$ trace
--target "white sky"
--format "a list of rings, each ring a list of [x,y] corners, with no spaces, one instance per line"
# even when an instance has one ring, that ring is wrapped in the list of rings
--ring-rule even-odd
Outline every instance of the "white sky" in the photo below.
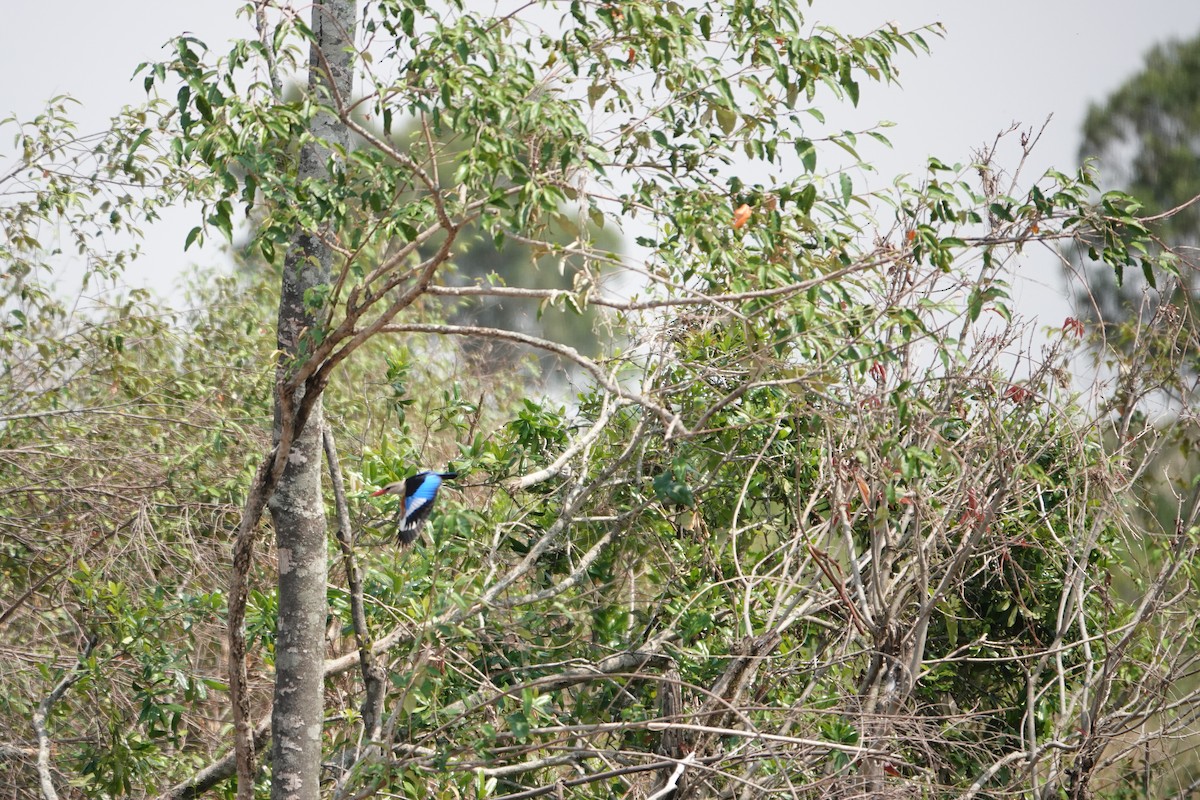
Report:
[[[863,33],[889,20],[906,29],[937,21],[946,25],[945,39],[930,38],[931,56],[899,58],[902,87],[883,87],[862,82],[861,111],[847,114],[847,127],[888,119],[898,125],[885,132],[894,144],[893,151],[864,142],[860,154],[877,168],[879,186],[901,172],[920,173],[929,154],[950,163],[969,160],[972,152],[1014,122],[1037,127],[1052,113],[1053,119],[1024,175],[1031,180],[1051,165],[1067,172],[1074,170],[1079,128],[1089,102],[1098,101],[1140,67],[1146,49],[1169,38],[1188,38],[1200,32],[1200,3],[1195,0],[1142,0],[1135,11],[1130,3],[1111,0],[1009,0],[1003,4],[974,0],[816,0],[805,16],[810,23],[831,25],[846,33]],[[242,0],[44,0],[6,4],[0,35],[0,74],[7,76],[0,97],[0,116],[32,117],[54,93],[69,93],[84,104],[77,114],[82,131],[100,128],[111,111],[142,98],[140,80],[130,81],[135,64],[164,57],[163,43],[186,30],[220,51],[231,37],[253,35],[247,21],[234,16]],[[127,282],[169,293],[177,278],[199,259],[221,258],[217,253],[182,252],[182,240],[195,221],[195,212],[179,209],[147,234],[146,255],[130,272]],[[1031,258],[1015,298],[1016,311],[1056,327],[1068,313],[1057,267],[1050,258]]]
[[[1200,33],[1200,2],[1185,0],[1150,0],[1134,5],[1113,0],[1008,0],[1000,4],[973,0],[860,0],[840,3],[816,1],[810,13],[842,31],[858,34],[886,19],[907,30],[935,20],[946,26],[945,38],[930,41],[932,55],[900,59],[900,90],[861,83],[860,108],[875,118],[891,120],[898,126],[885,131],[895,150],[859,152],[880,171],[877,179],[885,184],[902,172],[921,173],[927,155],[936,155],[947,163],[968,162],[972,153],[1014,123],[1036,128],[1053,115],[1021,178],[1026,185],[1051,167],[1069,174],[1076,169],[1081,124],[1090,103],[1099,102],[1142,67],[1145,51],[1166,40],[1190,38]],[[1014,311],[1056,328],[1070,312],[1058,263],[1049,253],[1030,251],[1014,289]],[[1007,150],[1001,149],[1000,166],[1015,166],[1017,149],[1014,137]]]

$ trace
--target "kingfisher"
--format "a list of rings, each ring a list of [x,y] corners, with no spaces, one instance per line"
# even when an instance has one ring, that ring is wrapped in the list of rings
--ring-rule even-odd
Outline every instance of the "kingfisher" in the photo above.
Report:
[[[404,480],[395,481],[372,493],[372,497],[388,494],[398,495],[400,499],[398,518],[398,535],[401,545],[409,545],[417,538],[432,509],[443,480],[457,478],[457,472],[443,472],[423,471]]]

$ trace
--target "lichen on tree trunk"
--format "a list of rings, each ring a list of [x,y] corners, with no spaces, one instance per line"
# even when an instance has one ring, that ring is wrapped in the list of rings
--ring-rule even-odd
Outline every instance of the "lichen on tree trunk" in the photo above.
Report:
[[[323,694],[324,633],[326,620],[327,530],[321,484],[323,412],[318,397],[288,453],[286,465],[269,505],[276,535],[279,569],[274,705],[272,716],[272,797],[278,800],[315,800],[319,795]],[[278,343],[282,356],[277,386],[284,387],[297,359],[313,350],[305,339],[320,326],[320,309],[305,306],[307,291],[329,284],[334,255],[330,247],[308,231],[296,235],[284,263],[278,321]],[[355,15],[354,0],[331,0],[313,5],[309,89],[333,106],[336,98],[348,98],[352,89],[352,50]],[[298,163],[299,180],[324,176],[330,153],[321,140],[345,147],[350,139],[344,127],[332,115],[321,115],[310,126],[317,138],[302,145]],[[301,402],[301,397],[276,397],[276,442]]]

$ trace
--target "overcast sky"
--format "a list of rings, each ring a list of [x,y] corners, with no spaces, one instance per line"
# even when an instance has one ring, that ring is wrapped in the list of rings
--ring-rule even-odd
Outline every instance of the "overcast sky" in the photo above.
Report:
[[[970,160],[971,153],[1013,123],[1035,127],[1054,115],[1026,173],[1029,180],[1049,167],[1074,170],[1081,122],[1090,102],[1098,101],[1140,68],[1145,51],[1158,42],[1200,34],[1200,3],[1195,0],[1144,0],[1136,5],[1110,0],[1009,0],[1003,4],[964,0],[815,0],[806,17],[811,24],[829,24],[846,33],[863,33],[889,20],[906,29],[940,21],[946,28],[945,39],[930,38],[931,56],[899,58],[902,87],[879,87],[863,82],[860,111],[846,117],[856,125],[887,119],[897,124],[887,132],[895,148],[864,147],[862,155],[878,169],[877,180],[886,185],[900,172],[920,173],[929,154],[949,162]],[[6,75],[0,95],[0,115],[34,116],[52,94],[69,93],[84,104],[77,116],[84,131],[99,128],[113,110],[142,98],[140,82],[129,80],[136,63],[164,57],[163,43],[185,30],[219,49],[231,38],[252,34],[246,20],[234,16],[241,0],[44,0],[6,4],[0,35],[0,74]],[[194,213],[182,208],[147,234],[147,256],[129,275],[130,284],[147,283],[164,294],[198,256],[195,250],[183,254],[182,239],[194,223]],[[1018,311],[1057,326],[1067,312],[1056,267],[1050,259],[1032,259],[1016,296]],[[0,141],[0,154],[11,145]]]

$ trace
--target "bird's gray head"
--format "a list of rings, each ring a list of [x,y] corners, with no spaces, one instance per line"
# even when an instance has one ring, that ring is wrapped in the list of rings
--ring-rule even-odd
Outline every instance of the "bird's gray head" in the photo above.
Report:
[[[405,482],[404,480],[400,480],[388,484],[371,494],[372,497],[388,494],[401,494],[404,492]]]
[[[429,475],[437,475],[440,479],[447,480],[457,478],[458,474],[452,471],[438,473],[431,470],[425,470],[407,479],[392,482],[371,494],[372,497],[388,494],[399,495],[405,495],[409,481]]]

